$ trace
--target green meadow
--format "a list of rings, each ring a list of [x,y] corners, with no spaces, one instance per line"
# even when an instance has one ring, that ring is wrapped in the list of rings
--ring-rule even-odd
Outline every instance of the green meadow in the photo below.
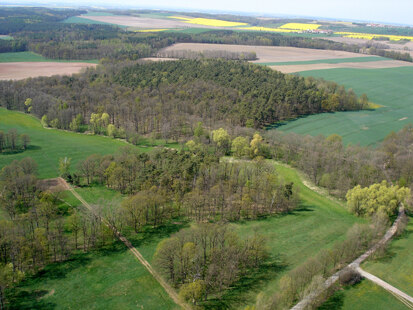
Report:
[[[100,61],[96,60],[66,60],[50,59],[42,56],[42,55],[31,52],[13,52],[9,53],[0,53],[0,63],[11,62],[78,62],[93,63],[97,63]]]
[[[348,143],[374,146],[381,141],[392,131],[397,131],[413,121],[413,89],[412,85],[413,75],[413,67],[401,67],[399,68],[375,69],[340,69],[318,70],[300,72],[301,76],[312,76],[336,82],[343,85],[348,89],[352,89],[359,95],[366,93],[370,101],[383,107],[377,109],[354,112],[347,112],[327,113],[303,117],[296,120],[287,122],[277,128],[282,131],[303,134],[317,135],[322,134],[326,136],[335,133],[342,136],[344,143]]]
[[[0,168],[10,163],[14,160],[20,160],[25,157],[31,157],[38,163],[39,178],[50,178],[58,176],[58,164],[59,158],[67,157],[72,159],[72,170],[74,170],[78,162],[93,154],[113,154],[121,148],[130,145],[124,141],[109,138],[109,137],[94,135],[89,135],[54,129],[43,128],[39,120],[33,116],[19,112],[6,110],[0,107],[0,130],[5,131],[15,128],[19,134],[28,134],[31,141],[29,149],[23,152],[15,154],[0,154]],[[136,147],[144,152],[149,151],[150,147],[144,145]],[[176,144],[169,144],[168,147],[176,147]],[[160,141],[155,142],[160,143]]]
[[[368,261],[363,264],[362,268],[410,295],[413,296],[413,217],[410,217],[410,221],[404,233],[391,242],[384,256],[378,259]]]
[[[346,288],[335,293],[328,301],[318,308],[318,310],[365,310],[369,309],[380,310],[406,310],[410,309],[407,307],[384,289],[367,280],[361,280],[363,281],[354,286]]]

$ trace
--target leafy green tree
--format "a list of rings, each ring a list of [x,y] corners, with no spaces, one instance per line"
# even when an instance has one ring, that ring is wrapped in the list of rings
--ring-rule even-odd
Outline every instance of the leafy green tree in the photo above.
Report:
[[[204,281],[202,280],[196,280],[196,281],[186,284],[183,285],[180,290],[179,295],[182,299],[186,301],[191,301],[196,306],[197,302],[201,301],[205,294],[206,290],[206,286]]]
[[[71,172],[69,172],[71,163],[71,158],[66,157],[64,158],[60,158],[59,161],[59,172],[60,176],[65,177]]]
[[[249,147],[249,143],[246,137],[236,137],[232,142],[231,151],[235,157],[241,158],[241,157],[249,155],[251,151]]]
[[[396,213],[401,203],[405,203],[407,198],[410,196],[410,189],[393,185],[389,185],[386,181],[382,181],[381,183],[372,185],[368,187],[363,188],[359,185],[348,191],[346,196],[348,208],[354,213],[359,216],[368,215],[366,216],[371,216],[377,213],[390,216]]]
[[[213,140],[216,144],[218,148],[222,153],[226,155],[229,154],[230,149],[231,145],[231,139],[228,133],[225,129],[221,128],[220,129],[214,130],[212,133]]]
[[[31,98],[27,98],[24,103],[25,107],[26,106],[28,114],[29,113],[30,113],[32,109],[32,100]]]
[[[48,127],[49,125],[49,123],[47,115],[43,115],[41,119],[41,123],[43,127]]]
[[[20,272],[17,269],[15,273],[14,270],[13,265],[10,263],[5,265],[1,264],[0,265],[0,309],[5,309],[4,298],[4,290],[9,287],[18,282],[24,278],[24,273]]]
[[[116,128],[113,124],[109,124],[107,127],[107,135],[113,138],[115,138],[116,134]]]

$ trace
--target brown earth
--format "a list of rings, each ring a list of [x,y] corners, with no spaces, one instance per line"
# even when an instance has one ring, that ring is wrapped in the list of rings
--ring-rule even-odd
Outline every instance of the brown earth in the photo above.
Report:
[[[364,57],[368,55],[366,55],[342,51],[324,50],[291,47],[259,46],[236,45],[218,44],[188,43],[179,43],[161,50],[164,51],[188,50],[196,52],[209,51],[217,51],[240,52],[255,52],[258,59],[253,63],[276,62],[299,61],[305,61],[325,59]]]
[[[409,53],[413,58],[413,43],[412,41],[405,43],[398,43],[386,41],[375,41],[373,42],[384,44],[390,47],[389,48],[388,50],[395,51],[403,53]],[[353,38],[343,37],[325,37],[320,39],[324,39],[336,42],[350,44],[364,44],[371,41],[364,39]]]
[[[58,192],[68,190],[70,190],[70,188],[66,182],[61,178],[54,178],[50,179],[46,179],[40,180],[37,183],[37,187],[42,191]]]
[[[85,63],[69,63],[47,62],[10,62],[6,63],[0,63],[0,80],[19,80],[31,77],[47,76],[60,75],[70,75],[81,72],[82,69],[90,67],[95,67],[97,64]]]
[[[331,69],[338,68],[345,68],[368,69],[391,68],[409,66],[413,66],[413,63],[406,62],[393,60],[386,60],[382,61],[366,62],[341,63],[329,64],[325,63],[317,64],[290,65],[269,66],[271,68],[284,73],[292,73],[304,71],[315,70]]]
[[[96,21],[109,23],[118,25],[131,27],[138,28],[157,29],[170,28],[188,28],[195,26],[182,21],[171,19],[167,19],[147,18],[143,17],[123,16],[85,16],[81,15],[80,17]],[[216,27],[200,25],[196,25],[197,28],[216,28]]]

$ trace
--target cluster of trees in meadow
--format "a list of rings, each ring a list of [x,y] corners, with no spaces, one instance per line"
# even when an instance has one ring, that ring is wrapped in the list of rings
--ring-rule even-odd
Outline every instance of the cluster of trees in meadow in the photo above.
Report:
[[[213,60],[209,59],[137,64],[129,63],[101,66],[78,76],[42,78],[14,82],[10,81],[0,82],[0,105],[9,109],[27,110],[24,103],[28,97],[32,99],[31,112],[40,118],[46,115],[48,125],[58,128],[72,130],[71,123],[81,121],[80,125],[91,125],[92,115],[108,113],[110,123],[118,130],[125,131],[124,136],[153,134],[177,140],[181,137],[190,137],[197,122],[202,121],[208,128],[213,129],[223,124],[227,126],[243,126],[259,128],[278,121],[297,117],[301,115],[333,111],[358,110],[368,106],[368,100],[366,96],[357,97],[352,90],[347,91],[342,87],[332,82],[283,74],[265,67],[239,61]]]
[[[165,240],[158,245],[155,255],[155,263],[165,276],[175,287],[179,288],[179,295],[185,300],[194,304],[205,301],[212,295],[217,299],[229,287],[244,275],[261,266],[269,256],[264,237],[256,234],[242,241],[227,225],[204,223],[192,228],[182,230]]]
[[[30,147],[30,139],[29,135],[25,134],[23,134],[19,135],[16,129],[12,128],[6,132],[0,130],[0,154],[5,153],[10,153],[23,151]]]
[[[201,222],[206,221],[252,219],[268,215],[288,212],[295,208],[298,201],[296,189],[292,183],[285,183],[277,177],[276,171],[272,165],[261,160],[253,162],[217,162],[217,158],[204,148],[193,151],[179,151],[166,149],[148,154],[125,149],[120,154],[103,156],[93,155],[79,163],[77,172],[67,177],[72,182],[85,184],[98,183],[125,193],[133,195],[124,201],[117,217],[138,231],[141,226],[149,225],[157,226],[177,215]]]
[[[87,251],[93,249],[97,249],[112,243],[113,239],[113,233],[109,228],[102,224],[100,219],[92,214],[80,211],[63,200],[61,195],[57,192],[43,191],[36,176],[37,172],[37,164],[28,156],[20,161],[13,161],[10,165],[4,166],[0,172],[0,204],[2,211],[8,215],[8,219],[0,219],[0,298],[3,307],[5,289],[11,287],[24,277],[36,273],[49,263],[63,261],[69,258],[72,253],[79,250]]]

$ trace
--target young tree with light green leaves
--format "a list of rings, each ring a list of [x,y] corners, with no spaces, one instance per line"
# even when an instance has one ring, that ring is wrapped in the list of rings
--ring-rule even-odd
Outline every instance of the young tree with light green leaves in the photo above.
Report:
[[[359,185],[348,191],[346,197],[349,210],[359,216],[371,216],[377,213],[384,214],[388,216],[394,215],[402,203],[406,203],[407,198],[410,196],[410,188],[396,186],[387,184],[387,181],[382,181],[381,183],[372,185],[368,187],[363,188]]]

